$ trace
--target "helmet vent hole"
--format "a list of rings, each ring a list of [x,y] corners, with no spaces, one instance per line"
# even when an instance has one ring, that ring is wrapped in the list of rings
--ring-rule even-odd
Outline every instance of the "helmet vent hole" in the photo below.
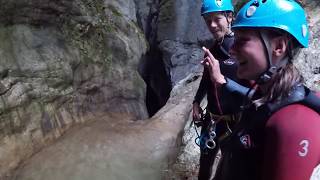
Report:
[[[268,0],[262,0],[262,3],[264,3]]]
[[[253,2],[250,6],[260,7],[259,6],[259,2],[257,0]]]

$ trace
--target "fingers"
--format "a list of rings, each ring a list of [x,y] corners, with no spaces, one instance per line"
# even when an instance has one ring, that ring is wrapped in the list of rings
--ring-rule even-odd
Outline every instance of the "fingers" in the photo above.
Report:
[[[209,56],[210,59],[215,60],[216,60],[210,51],[210,50],[204,47],[202,47],[202,48],[207,56]]]
[[[201,62],[204,66],[205,67],[209,70],[210,76],[211,81],[216,83],[217,82],[222,84],[226,82],[225,81],[224,77],[221,73],[220,68],[220,64],[218,60],[214,58],[214,57],[208,49],[204,47],[202,47],[205,53],[205,57],[203,61]]]
[[[207,67],[211,66],[212,64],[212,62],[209,57],[205,57],[207,58],[203,58],[205,59],[201,61],[201,64]]]
[[[209,71],[213,71],[214,67],[215,69],[215,64],[214,60],[210,59],[207,55],[207,58],[206,56],[202,62],[201,60],[201,63],[204,67],[209,69]]]
[[[216,62],[214,61],[217,61],[212,54],[209,49],[208,49],[204,47],[201,48],[203,49],[205,53],[205,57],[204,62],[208,62],[209,64],[206,65],[214,65],[212,64]]]
[[[214,59],[212,59],[208,57],[206,57],[205,60],[207,63],[207,65],[213,67],[214,63]]]

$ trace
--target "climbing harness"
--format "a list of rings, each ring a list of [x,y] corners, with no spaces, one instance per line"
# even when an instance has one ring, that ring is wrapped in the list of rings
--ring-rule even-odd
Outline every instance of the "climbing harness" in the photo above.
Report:
[[[200,107],[200,120],[193,120],[194,127],[197,135],[197,138],[195,139],[195,143],[199,146],[201,150],[208,149],[213,149],[216,147],[216,143],[214,139],[216,138],[216,131],[215,133],[216,127],[216,122],[212,119],[210,117],[210,121],[207,127],[204,132],[200,135],[199,134],[196,127],[202,126],[203,128],[203,122],[205,121],[206,115],[206,110],[202,110]]]
[[[211,121],[208,127],[205,132],[200,135],[199,134],[195,126],[195,129],[197,134],[197,138],[195,139],[195,143],[199,146],[201,150],[210,149],[214,149],[216,147],[216,143],[214,139],[216,138],[216,131],[215,133],[216,122],[212,121],[214,120],[209,120]]]
[[[236,122],[237,119],[240,114],[228,115],[216,115],[211,113],[207,110],[202,110],[201,108],[200,120],[193,120],[194,127],[197,135],[197,138],[195,139],[195,143],[199,146],[201,150],[209,149],[213,149],[217,146],[216,141],[220,141],[224,139],[229,136],[232,132],[231,128],[229,127],[229,123],[232,122]],[[223,125],[225,129],[222,133],[217,134],[217,127],[218,123],[225,123]],[[201,135],[199,133],[197,129],[197,127],[201,127],[206,129],[203,129]],[[206,127],[203,126],[205,121],[208,123]]]

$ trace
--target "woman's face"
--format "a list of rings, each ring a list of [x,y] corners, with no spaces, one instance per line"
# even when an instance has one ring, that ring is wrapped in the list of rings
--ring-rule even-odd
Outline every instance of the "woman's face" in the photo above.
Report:
[[[239,62],[239,66],[237,72],[237,76],[242,79],[255,80],[267,69],[268,65],[265,50],[260,37],[258,31],[250,29],[241,29],[235,31],[235,41],[230,51],[231,55],[235,57]]]
[[[223,38],[226,34],[230,32],[229,25],[232,20],[232,15],[231,13],[227,13],[227,18],[224,13],[218,12],[211,12],[213,13],[208,13],[203,16],[207,26],[210,32],[211,32],[215,39],[219,40]]]

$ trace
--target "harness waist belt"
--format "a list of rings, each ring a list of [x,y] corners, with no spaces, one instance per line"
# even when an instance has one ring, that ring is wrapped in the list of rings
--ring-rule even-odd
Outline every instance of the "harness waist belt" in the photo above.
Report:
[[[237,122],[239,120],[240,114],[240,113],[231,114],[221,115],[214,114],[209,111],[208,111],[210,116],[212,120],[217,121],[224,121],[233,122]]]

